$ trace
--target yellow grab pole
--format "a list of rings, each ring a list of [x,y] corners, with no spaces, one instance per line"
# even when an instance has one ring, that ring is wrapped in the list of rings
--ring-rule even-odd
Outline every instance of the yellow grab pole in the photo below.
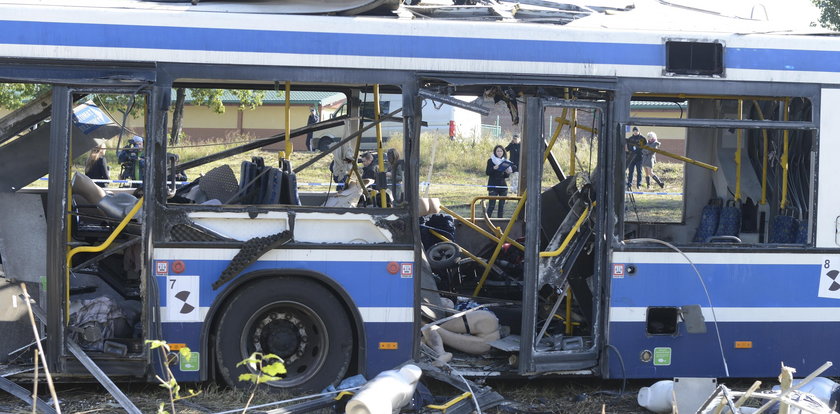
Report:
[[[555,120],[558,124],[555,130],[552,134],[552,136],[547,145],[547,150],[546,157],[547,159],[548,154],[558,138],[560,133],[563,126],[568,123],[565,119],[567,109],[563,107],[563,111],[560,117],[555,117]]]
[[[785,208],[787,203],[788,172],[789,170],[789,130],[784,130],[783,135],[783,154],[780,161],[781,166],[783,170],[782,183],[782,194],[780,208]],[[784,121],[789,121],[789,110],[790,98],[784,98]]]
[[[714,171],[718,171],[718,167],[699,161],[682,156],[662,150],[655,148],[650,147],[646,145],[639,145],[641,148],[657,153],[694,165]]]
[[[291,90],[290,81],[286,81],[285,84],[285,139],[286,143],[285,148],[285,152],[284,156],[288,159],[290,159],[293,149],[292,143],[290,135],[291,129],[291,115],[290,94]]]
[[[104,250],[110,246],[140,209],[142,207],[144,198],[142,196],[104,242],[97,246],[82,246],[73,248],[66,253],[66,266],[65,270],[66,282],[65,290],[66,300],[65,306],[66,314],[68,318],[65,322],[69,323],[70,305],[70,271],[73,257],[78,253],[85,252],[99,252]]]
[[[509,243],[513,246],[520,250],[524,251],[524,246],[512,239],[500,239],[468,220],[462,217],[455,212],[449,209],[442,205],[440,210],[452,216],[458,221],[487,238],[494,242],[498,243],[502,240]]]
[[[767,195],[767,181],[768,159],[768,151],[769,141],[768,134],[766,129],[762,129],[763,141],[762,173],[761,188],[761,197],[759,204],[763,205],[767,204],[766,193]],[[761,108],[758,104],[758,102],[754,100],[753,105],[757,112],[760,120],[764,120],[763,114]]]
[[[527,190],[522,194],[522,198],[517,205],[509,222],[493,253],[483,274],[472,295],[477,297],[485,282],[496,259],[497,259],[503,245],[502,241],[507,239],[516,221],[516,220],[524,206],[527,198]]]
[[[572,314],[572,292],[570,287],[566,287],[566,308],[564,326],[565,324],[565,331],[566,335],[571,335],[573,331]]]
[[[538,257],[554,257],[560,255],[566,248],[571,241],[574,236],[579,230],[580,227],[584,221],[588,216],[590,208],[591,207],[587,206],[578,219],[571,230],[564,239],[560,246],[556,250],[548,252],[540,252]]]
[[[378,161],[378,167],[380,172],[384,171],[384,160],[382,142],[382,136],[381,123],[379,122],[380,116],[380,105],[379,84],[375,84],[373,87],[374,95],[374,117],[376,124],[375,128],[376,132]],[[386,188],[380,188],[379,191],[381,204],[379,205],[383,208],[387,206]],[[392,177],[392,180],[396,180],[396,177]],[[357,139],[361,142],[361,137]]]
[[[741,200],[741,174],[742,164],[741,160],[742,152],[742,129],[738,129],[736,133],[737,137],[736,151],[735,153],[736,175],[736,186],[735,190],[734,199],[737,202]],[[738,99],[739,120],[743,120],[743,100]]]

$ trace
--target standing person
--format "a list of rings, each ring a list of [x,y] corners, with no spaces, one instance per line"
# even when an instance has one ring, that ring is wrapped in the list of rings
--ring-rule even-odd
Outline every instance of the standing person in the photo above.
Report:
[[[487,162],[486,171],[488,177],[488,194],[491,196],[506,196],[508,191],[506,178],[517,169],[516,164],[505,158],[506,154],[504,147],[496,144],[490,157]],[[503,215],[505,200],[501,199],[499,202],[498,216],[500,219]],[[492,198],[489,202],[488,215],[492,216],[496,201]]]
[[[375,180],[376,176],[376,166],[374,163],[374,159],[373,155],[369,152],[365,152],[361,157],[363,166],[361,178],[364,179],[370,179]]]
[[[642,159],[641,164],[644,169],[646,185],[649,189],[651,176],[657,184],[662,188],[664,188],[664,184],[657,175],[653,173],[652,169],[656,161],[655,152],[643,148],[642,155]],[[657,136],[654,131],[647,134],[647,146],[653,148],[657,148],[661,145],[658,141]]]
[[[514,165],[518,167],[520,160],[520,150],[521,146],[519,134],[514,134],[510,143],[504,148],[509,155],[509,159]]]
[[[645,138],[641,135],[640,135],[638,127],[632,127],[632,135],[626,139],[627,161],[628,174],[627,183],[627,188],[629,191],[632,187],[634,169],[636,173],[636,178],[637,188],[641,188],[641,172],[642,148],[638,145],[647,143]]]
[[[121,165],[121,170],[119,179],[124,180],[142,181],[145,175],[145,155],[143,151],[143,138],[135,135],[128,140],[128,144],[118,153],[118,160]],[[131,183],[128,187],[138,188],[143,186],[137,183]]]
[[[96,180],[109,180],[110,178],[109,174],[110,170],[105,157],[106,148],[106,144],[103,142],[91,150],[88,158],[85,164],[85,175],[90,178]],[[101,182],[96,184],[101,187],[107,187],[109,183],[103,183]]]
[[[307,121],[307,126],[312,125],[319,122],[319,117],[316,111],[316,107],[312,107]],[[312,144],[313,132],[308,132],[306,138],[305,144],[308,151],[314,151]]]

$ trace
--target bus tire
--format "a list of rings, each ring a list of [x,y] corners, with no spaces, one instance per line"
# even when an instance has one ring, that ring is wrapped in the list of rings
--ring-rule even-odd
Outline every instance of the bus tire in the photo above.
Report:
[[[216,361],[223,380],[231,387],[248,388],[252,383],[239,381],[240,374],[255,373],[255,366],[236,365],[254,352],[271,353],[280,356],[284,361],[287,372],[281,380],[266,383],[277,389],[297,389],[309,391],[318,391],[341,380],[347,373],[354,347],[351,320],[341,302],[324,286],[313,280],[284,277],[265,279],[246,285],[232,296],[220,314],[214,349]]]

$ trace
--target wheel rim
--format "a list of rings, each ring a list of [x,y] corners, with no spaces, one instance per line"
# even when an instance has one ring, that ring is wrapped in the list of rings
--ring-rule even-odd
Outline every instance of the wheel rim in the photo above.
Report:
[[[306,382],[318,373],[324,364],[329,351],[328,347],[329,339],[325,324],[319,315],[310,308],[300,303],[291,301],[278,301],[265,306],[253,314],[244,327],[240,340],[240,348],[243,361],[254,352],[275,354],[282,358],[287,371],[285,377],[279,381],[267,382],[270,386],[286,388],[293,387]],[[249,370],[256,374],[256,366],[248,365]]]

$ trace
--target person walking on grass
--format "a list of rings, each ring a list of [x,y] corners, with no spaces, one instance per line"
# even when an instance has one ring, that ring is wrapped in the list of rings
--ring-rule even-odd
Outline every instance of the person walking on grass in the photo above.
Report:
[[[636,174],[637,189],[641,187],[641,172],[642,150],[639,144],[646,144],[645,136],[640,135],[638,127],[632,127],[632,135],[626,139],[626,157],[628,173],[627,182],[627,188],[629,191],[632,187],[634,170]]]
[[[507,177],[517,170],[517,166],[506,158],[506,150],[500,145],[496,145],[490,157],[487,162],[486,173],[488,177],[488,194],[491,196],[506,196],[508,191],[506,180]],[[505,200],[500,198],[497,218],[502,218],[504,213],[504,208]],[[489,200],[488,216],[492,216],[496,203],[495,199]]]
[[[664,184],[660,179],[653,171],[656,160],[656,156],[655,152],[647,149],[642,149],[642,154],[641,165],[644,169],[646,185],[649,189],[651,177],[661,188],[664,188]],[[647,134],[647,141],[646,146],[655,149],[659,148],[660,144],[654,131]]]

